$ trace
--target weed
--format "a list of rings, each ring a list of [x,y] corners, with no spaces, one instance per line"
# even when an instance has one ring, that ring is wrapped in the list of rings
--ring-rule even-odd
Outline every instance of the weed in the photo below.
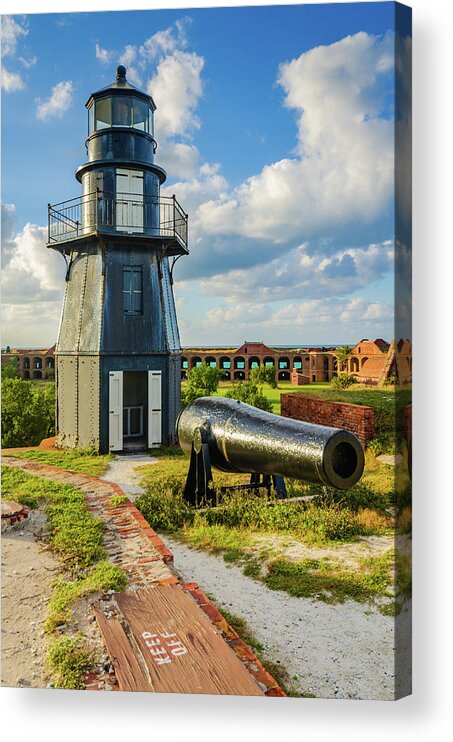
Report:
[[[68,622],[71,614],[70,607],[76,600],[96,591],[121,590],[127,585],[127,577],[121,569],[107,561],[102,561],[90,568],[84,576],[71,582],[61,578],[54,584],[53,591],[50,599],[48,613],[45,624],[45,631],[50,633],[58,626]]]
[[[51,670],[55,679],[55,684],[57,688],[70,689],[79,689],[83,688],[83,677],[93,664],[94,659],[93,654],[88,649],[80,633],[76,636],[71,636],[67,635],[58,637],[51,645],[48,651],[47,658],[47,663]]]
[[[128,502],[129,501],[127,496],[118,494],[112,496],[109,501],[109,504],[113,507],[119,506]]]

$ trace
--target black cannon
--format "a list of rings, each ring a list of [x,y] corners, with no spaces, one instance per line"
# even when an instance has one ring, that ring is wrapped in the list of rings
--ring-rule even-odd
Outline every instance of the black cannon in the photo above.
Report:
[[[180,414],[176,426],[178,440],[183,452],[191,458],[184,496],[190,502],[196,505],[215,500],[211,467],[226,472],[251,474],[250,483],[237,486],[254,490],[265,487],[270,494],[272,484],[279,497],[286,496],[284,477],[328,485],[342,490],[353,486],[361,477],[364,465],[364,453],[361,443],[354,434],[345,430],[298,421],[263,411],[240,401],[216,397],[202,397],[189,404]]]

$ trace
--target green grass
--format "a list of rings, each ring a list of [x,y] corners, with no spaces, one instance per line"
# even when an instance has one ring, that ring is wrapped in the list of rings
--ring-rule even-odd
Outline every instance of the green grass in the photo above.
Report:
[[[369,558],[362,560],[360,569],[352,571],[346,570],[325,560],[306,559],[296,562],[285,559],[277,559],[270,563],[266,574],[259,577],[269,589],[286,591],[291,596],[310,598],[333,604],[351,600],[362,603],[374,602],[376,598],[391,598],[390,590],[393,580],[394,551],[390,550],[381,556]]]
[[[111,454],[99,455],[92,450],[74,449],[62,451],[52,450],[38,450],[18,451],[8,455],[18,458],[31,460],[86,474],[93,476],[100,477],[104,474],[110,461],[113,461],[115,457]]]

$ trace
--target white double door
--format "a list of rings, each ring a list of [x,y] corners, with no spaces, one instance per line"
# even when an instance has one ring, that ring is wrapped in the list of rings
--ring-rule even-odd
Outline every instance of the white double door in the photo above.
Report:
[[[132,232],[143,232],[144,220],[144,176],[143,171],[117,168],[116,173],[116,228],[119,231]]]
[[[109,375],[109,451],[123,451],[123,371],[111,371]],[[160,445],[162,441],[162,371],[148,371],[148,403],[147,408],[148,430],[148,448]]]

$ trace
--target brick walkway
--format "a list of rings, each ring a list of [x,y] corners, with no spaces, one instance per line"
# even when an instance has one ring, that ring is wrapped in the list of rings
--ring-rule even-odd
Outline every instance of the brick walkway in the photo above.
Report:
[[[124,570],[128,577],[126,592],[140,590],[159,585],[173,585],[191,596],[200,610],[208,617],[216,630],[240,660],[263,693],[268,696],[285,696],[284,692],[245,643],[239,637],[217,609],[195,583],[182,584],[172,571],[173,555],[143,516],[127,497],[118,485],[95,477],[62,469],[58,467],[6,455],[2,457],[2,465],[19,468],[31,474],[71,485],[83,492],[86,498],[90,511],[104,523],[104,546],[109,556],[110,561]],[[111,500],[114,495],[120,495],[126,498],[124,504],[112,505]],[[96,687],[95,681],[92,688]]]

